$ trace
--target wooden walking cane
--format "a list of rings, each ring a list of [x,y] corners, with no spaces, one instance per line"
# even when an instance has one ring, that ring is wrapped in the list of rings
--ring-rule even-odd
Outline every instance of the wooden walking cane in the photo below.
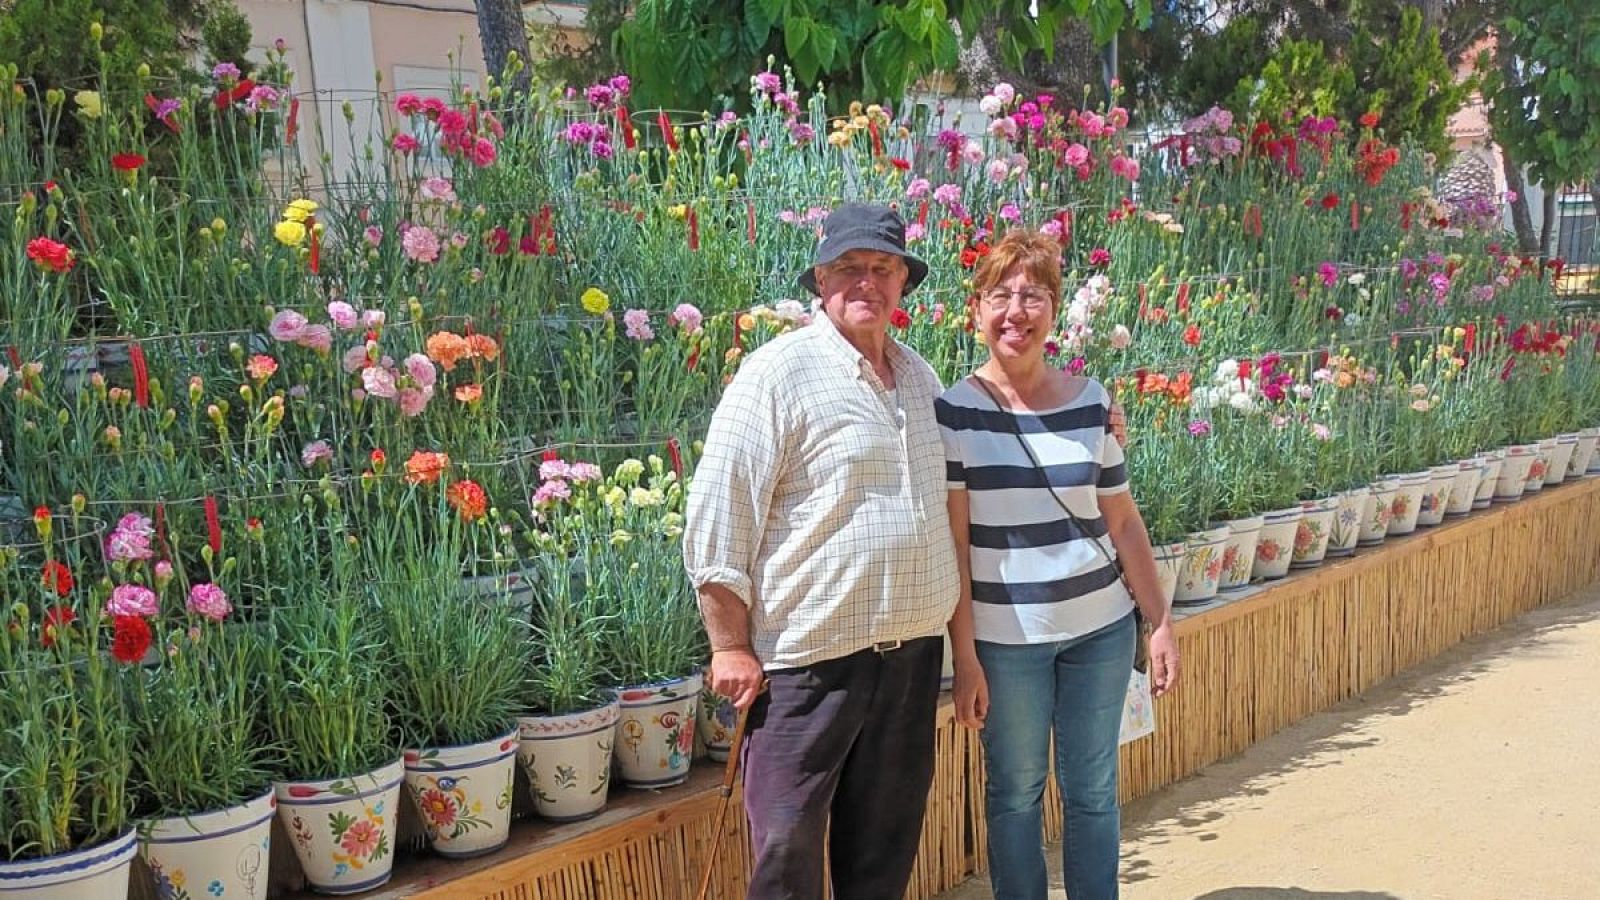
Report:
[[[749,712],[755,703],[753,699],[751,704],[739,712],[727,760],[725,764],[723,780],[719,790],[721,797],[715,822],[711,846],[705,860],[701,882],[695,900],[706,900],[709,895],[710,885],[716,863],[716,857],[723,834],[723,825],[737,779]],[[766,691],[768,684],[764,678],[757,692],[757,698]]]

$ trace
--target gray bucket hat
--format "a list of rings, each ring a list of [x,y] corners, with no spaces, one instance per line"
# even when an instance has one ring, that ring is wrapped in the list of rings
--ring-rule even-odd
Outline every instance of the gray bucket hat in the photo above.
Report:
[[[813,263],[798,276],[797,282],[811,294],[821,295],[815,279],[815,267],[829,264],[851,250],[867,250],[893,254],[905,260],[909,273],[903,293],[908,294],[925,279],[929,269],[925,262],[907,252],[905,244],[905,221],[888,206],[852,203],[842,205],[829,214],[823,224],[823,238],[817,247]]]

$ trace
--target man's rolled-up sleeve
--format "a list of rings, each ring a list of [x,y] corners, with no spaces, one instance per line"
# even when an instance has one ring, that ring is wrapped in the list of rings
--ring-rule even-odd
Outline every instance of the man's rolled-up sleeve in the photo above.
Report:
[[[704,452],[695,469],[688,495],[682,548],[687,572],[696,590],[708,584],[722,584],[734,592],[748,607],[753,601],[753,574],[783,456],[784,432],[776,391],[770,386],[768,371],[749,360],[728,386],[714,412],[705,441]]]

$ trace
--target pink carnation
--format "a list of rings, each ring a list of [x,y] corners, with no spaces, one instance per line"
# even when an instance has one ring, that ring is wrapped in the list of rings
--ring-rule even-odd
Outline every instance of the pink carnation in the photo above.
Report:
[[[269,332],[274,339],[283,342],[293,342],[298,340],[304,332],[307,324],[306,318],[299,313],[292,310],[285,310],[277,313],[273,318],[269,326]]]
[[[497,155],[496,147],[488,138],[479,136],[473,144],[471,150],[471,157],[473,164],[480,168],[488,167],[496,161]]]
[[[326,462],[331,461],[333,454],[331,447],[326,440],[318,440],[305,445],[302,451],[302,464],[309,468],[320,462]]]
[[[687,334],[695,334],[701,331],[703,322],[703,315],[697,307],[688,303],[681,303],[673,310],[670,319],[681,327]]]
[[[414,353],[406,357],[403,364],[409,374],[420,388],[432,388],[436,382],[437,372],[433,362],[426,356],[420,353]]]
[[[533,505],[542,505],[570,498],[571,494],[570,487],[566,481],[555,479],[544,481],[536,491],[532,499]]]
[[[393,138],[391,144],[393,150],[403,155],[409,155],[417,152],[420,148],[420,142],[412,135],[405,133],[398,133]]]
[[[414,226],[406,230],[402,240],[402,246],[406,256],[414,262],[431,263],[438,261],[440,253],[440,242],[437,235],[427,226]]]
[[[193,586],[190,591],[187,606],[189,612],[202,616],[214,622],[219,622],[226,618],[232,610],[232,605],[223,589],[212,583],[201,583]]]
[[[559,459],[541,461],[539,472],[539,476],[542,481],[548,481],[554,479],[563,479],[571,477],[569,464]]]
[[[369,395],[385,399],[395,399],[397,395],[395,373],[390,369],[380,366],[369,366],[362,370],[362,376],[363,386]]]
[[[342,330],[352,330],[359,324],[359,317],[357,312],[349,303],[342,301],[332,301],[327,306],[327,312],[334,325]]]
[[[599,480],[602,476],[602,470],[595,463],[577,462],[570,465],[569,475],[572,480],[580,483]]]
[[[409,417],[414,417],[422,413],[433,396],[434,389],[430,386],[421,388],[406,388],[399,391],[397,401],[402,415]]]
[[[299,346],[314,350],[321,353],[331,352],[332,344],[332,331],[328,326],[321,324],[309,324],[296,341]]]
[[[649,315],[644,309],[630,309],[623,314],[626,335],[631,339],[639,341],[646,341],[654,339],[655,335],[649,323]]]
[[[423,180],[419,188],[419,193],[423,199],[452,203],[458,199],[450,181],[442,177],[433,176]]]
[[[342,361],[344,371],[349,374],[354,374],[368,365],[369,359],[367,346],[363,343],[354,346],[345,352]]]
[[[156,594],[148,588],[138,584],[122,584],[115,587],[105,607],[105,613],[110,616],[130,616],[151,617],[158,613],[158,604]]]

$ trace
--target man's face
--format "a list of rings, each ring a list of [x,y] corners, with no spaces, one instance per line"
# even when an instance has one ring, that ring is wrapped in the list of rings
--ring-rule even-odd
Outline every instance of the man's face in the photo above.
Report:
[[[846,332],[886,331],[893,311],[898,308],[909,273],[903,258],[893,254],[869,250],[852,250],[830,263],[816,268],[816,278],[825,312],[838,328]]]

